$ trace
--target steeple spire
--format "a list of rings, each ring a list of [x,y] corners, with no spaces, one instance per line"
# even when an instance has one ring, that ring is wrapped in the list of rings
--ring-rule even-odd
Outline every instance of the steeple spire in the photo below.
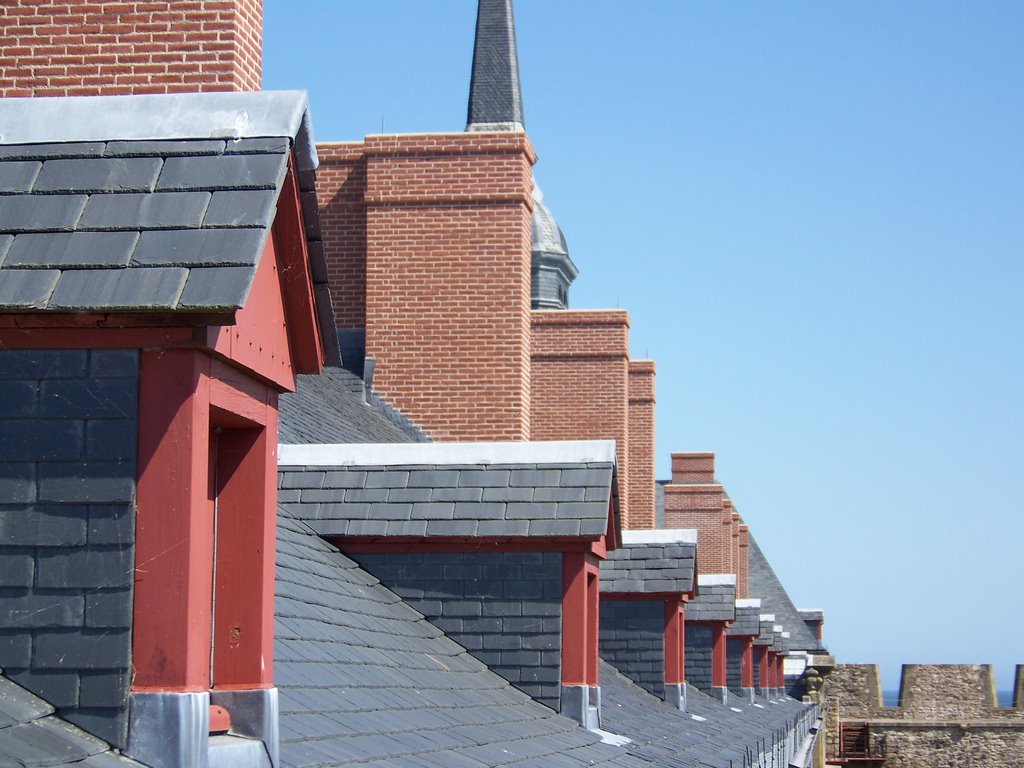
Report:
[[[524,125],[512,0],[479,0],[466,131],[523,131]]]

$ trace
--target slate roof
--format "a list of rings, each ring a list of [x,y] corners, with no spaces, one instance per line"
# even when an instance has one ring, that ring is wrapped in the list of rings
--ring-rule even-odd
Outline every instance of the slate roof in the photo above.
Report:
[[[430,438],[396,410],[387,405],[380,397],[371,392],[366,396],[363,381],[345,369],[328,367],[319,375],[298,375],[296,392],[283,394],[279,397],[279,442],[283,444],[428,442]]]
[[[628,752],[655,765],[676,768],[699,766],[706,768],[742,768],[754,764],[751,760],[765,740],[770,745],[774,733],[783,728],[795,726],[800,719],[813,717],[814,710],[792,699],[785,699],[769,706],[755,707],[747,704],[737,707],[726,706],[691,686],[687,690],[687,713],[683,712],[653,696],[602,659],[599,670],[602,690],[602,727],[633,740],[625,747]]]
[[[759,618],[759,632],[757,637],[754,641],[754,645],[761,645],[774,646],[774,615],[762,613]]]
[[[810,631],[753,536],[749,536],[749,548],[748,590],[751,595],[762,599],[762,613],[771,613],[775,615],[777,623],[782,624],[791,635],[790,642],[790,649],[826,653],[824,645]]]
[[[319,217],[314,191],[316,159],[309,132],[304,93],[267,92],[243,94],[194,94],[1,100],[0,121],[4,128],[0,146],[0,311],[76,311],[209,313],[228,314],[244,305],[269,231],[293,146],[295,150],[321,328],[328,328],[328,358],[337,358],[320,240]]]
[[[606,533],[614,473],[613,444],[595,443],[431,444],[332,446],[281,446],[279,461],[279,500],[320,534],[324,536],[481,537],[598,537]],[[553,456],[552,448],[570,446],[569,450]],[[485,462],[469,461],[479,455],[489,457]]]
[[[681,529],[673,531],[625,531],[619,547],[607,553],[607,559],[600,563],[600,592],[605,594],[616,593],[654,593],[671,592],[688,593],[693,590],[696,552],[696,537],[694,531]]]
[[[524,122],[515,31],[511,0],[479,0],[467,118],[467,130],[523,130]]]
[[[699,575],[698,580],[698,595],[687,603],[685,616],[687,622],[720,621],[733,621],[735,617],[735,575]]]
[[[287,766],[365,766],[371,768],[403,766],[477,768],[513,764],[522,768],[646,765],[533,700],[487,668],[344,555],[318,537],[309,525],[295,518],[281,504],[278,517],[275,652],[275,681],[280,693],[281,763]]]
[[[54,714],[54,707],[0,674],[0,766],[79,766],[83,768],[142,768],[142,764],[113,753],[109,745],[61,719]]]
[[[760,611],[760,600],[745,599],[736,601],[734,623],[727,628],[727,636],[757,636],[760,631],[759,619]]]

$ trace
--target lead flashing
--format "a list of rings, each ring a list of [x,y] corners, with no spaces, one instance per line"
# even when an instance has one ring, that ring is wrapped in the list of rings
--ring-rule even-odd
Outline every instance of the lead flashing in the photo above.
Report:
[[[132,140],[234,139],[287,136],[293,139],[296,158],[300,170],[312,170],[319,166],[305,91],[261,91],[257,92],[221,92],[116,96],[9,98],[0,100],[0,143],[5,145]]]
[[[421,443],[309,445],[279,445],[278,466],[366,466],[504,464],[615,463],[615,441],[548,441],[544,442],[457,443]]]
[[[688,544],[697,544],[697,529],[690,529],[680,528],[676,529],[632,530],[622,532],[622,541],[623,545],[638,544],[664,544],[668,545],[681,543]]]

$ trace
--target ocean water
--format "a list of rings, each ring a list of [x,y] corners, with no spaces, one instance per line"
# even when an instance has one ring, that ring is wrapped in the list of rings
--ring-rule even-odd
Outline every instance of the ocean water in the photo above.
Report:
[[[899,691],[898,690],[889,690],[883,691],[883,704],[887,707],[897,707],[899,703]],[[1013,690],[996,691],[999,707],[1012,707],[1013,703]]]

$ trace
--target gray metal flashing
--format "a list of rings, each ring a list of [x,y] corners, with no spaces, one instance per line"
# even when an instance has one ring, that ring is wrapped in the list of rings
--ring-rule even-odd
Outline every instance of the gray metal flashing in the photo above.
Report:
[[[33,144],[62,144],[119,141],[201,140],[222,139],[233,141],[262,137],[291,137],[295,143],[296,157],[300,170],[314,170],[318,165],[306,91],[259,91],[255,92],[221,92],[111,96],[28,98],[9,98],[0,100],[0,145]]]
[[[441,443],[321,444],[285,445],[279,446],[278,466],[387,466],[410,465],[479,465],[615,463],[615,442],[610,440],[598,441],[568,441]]]
[[[160,692],[132,692],[126,753],[154,768],[177,768],[184,766],[208,768],[209,715],[210,695],[204,691],[188,693]]]

